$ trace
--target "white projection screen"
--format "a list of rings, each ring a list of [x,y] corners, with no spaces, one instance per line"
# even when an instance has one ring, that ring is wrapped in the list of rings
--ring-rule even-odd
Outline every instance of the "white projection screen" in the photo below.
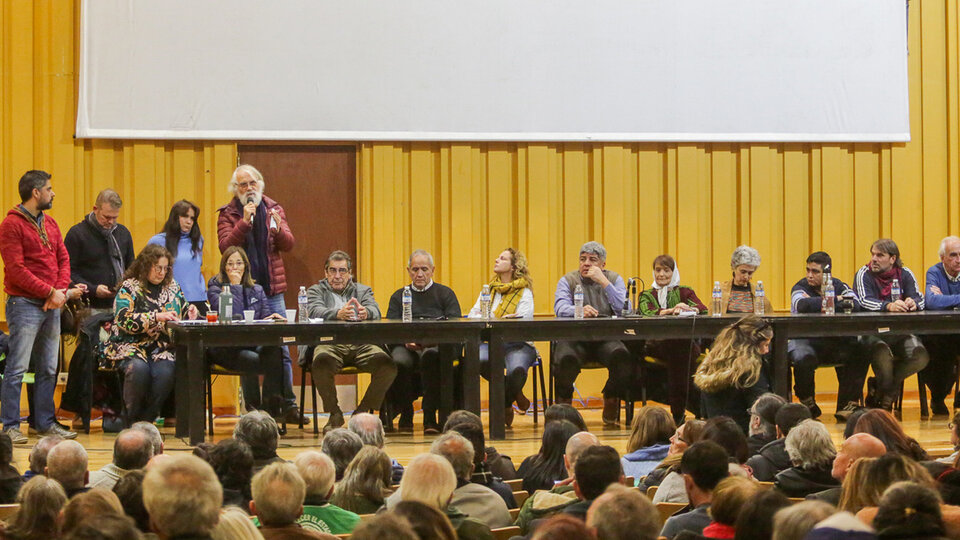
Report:
[[[906,2],[902,0],[405,0],[84,0],[82,7],[80,76],[76,136],[84,138],[211,139],[246,140],[693,141],[909,141]]]

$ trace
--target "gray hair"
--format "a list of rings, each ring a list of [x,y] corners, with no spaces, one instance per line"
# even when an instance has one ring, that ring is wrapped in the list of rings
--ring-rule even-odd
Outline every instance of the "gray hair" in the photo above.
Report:
[[[233,434],[233,438],[246,443],[250,446],[255,458],[263,458],[275,452],[278,446],[279,434],[278,427],[275,420],[268,414],[262,411],[256,410],[243,415],[236,424]]]
[[[832,462],[836,455],[836,450],[829,432],[823,424],[814,420],[808,419],[802,421],[790,430],[785,441],[785,447],[788,455],[794,465],[806,469],[827,466]]]
[[[607,254],[605,247],[601,243],[594,241],[589,241],[582,245],[579,252],[581,254],[585,253],[592,254],[596,255],[601,261],[605,261]]]
[[[651,500],[636,490],[628,488],[618,483],[610,485],[591,507],[587,515],[587,525],[596,529],[598,538],[604,540],[624,539],[628,538],[642,540],[656,540],[661,527],[661,520],[656,507]]]
[[[816,524],[838,512],[837,508],[830,504],[822,501],[810,500],[785,507],[776,512],[773,518],[773,538],[780,540],[802,540]]]
[[[263,526],[282,526],[294,523],[302,513],[306,492],[306,485],[293,464],[285,462],[275,462],[267,466],[254,476],[251,483],[251,491],[256,510],[256,514]]]
[[[441,510],[446,509],[457,484],[456,475],[448,460],[438,455],[432,454],[420,454],[411,460],[402,478],[400,488],[401,500],[408,500],[417,501]]]
[[[435,266],[433,257],[428,251],[421,249],[417,249],[412,252],[408,258],[408,263],[407,267],[409,268],[412,263],[412,259],[417,256],[423,256],[427,258],[430,266],[433,267]]]
[[[333,460],[335,467],[337,480],[342,479],[346,468],[363,446],[363,442],[358,435],[348,429],[342,428],[337,428],[324,435],[321,446],[322,453],[326,454]]]
[[[940,258],[944,257],[946,253],[946,247],[949,242],[960,242],[960,237],[950,235],[942,239],[939,249],[938,254]]]
[[[116,209],[120,209],[122,205],[122,201],[118,193],[112,189],[108,188],[99,193],[95,201],[95,205],[98,209],[105,203]]]
[[[153,450],[153,455],[163,454],[164,440],[163,436],[157,427],[152,422],[140,421],[131,425],[130,429],[132,429],[140,431],[147,435],[152,444]]]
[[[741,245],[735,249],[731,257],[731,270],[741,265],[747,265],[755,267],[759,267],[761,263],[761,258],[759,253],[755,248],[745,245]]]
[[[458,479],[469,481],[473,470],[473,463],[475,450],[472,443],[467,439],[458,433],[452,431],[444,434],[437,438],[431,445],[430,452],[444,457],[450,462]]]
[[[382,422],[378,416],[368,413],[356,413],[351,416],[346,427],[352,432],[359,436],[364,445],[373,446],[379,448],[383,448],[384,444],[384,428]]]
[[[53,447],[48,454],[46,472],[47,476],[58,481],[65,489],[83,487],[86,482],[86,475],[88,468],[88,457],[87,453],[81,444],[75,441],[67,440]]]
[[[31,450],[29,456],[29,462],[30,470],[37,474],[44,475],[47,462],[47,456],[52,448],[65,440],[60,435],[48,435],[40,439]]]
[[[331,458],[326,454],[312,450],[308,450],[297,455],[293,462],[306,485],[306,491],[308,495],[313,495],[325,498],[330,494],[335,482],[335,466]]]
[[[143,503],[157,532],[166,537],[193,535],[207,535],[215,528],[218,521],[223,498],[223,489],[213,469],[208,463],[193,455],[179,455],[161,460],[149,469],[144,477],[142,487]]]
[[[243,164],[236,168],[231,177],[228,187],[228,192],[235,196],[238,182],[237,177],[239,173],[246,173],[257,183],[259,192],[264,192],[265,184],[262,173],[251,165]]]

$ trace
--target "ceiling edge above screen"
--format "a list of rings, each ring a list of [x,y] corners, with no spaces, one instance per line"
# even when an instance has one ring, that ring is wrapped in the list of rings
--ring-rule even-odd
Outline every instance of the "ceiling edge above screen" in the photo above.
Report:
[[[76,135],[85,138],[357,141],[362,140],[772,142],[903,142],[910,141],[905,0],[598,0],[587,3],[570,0],[482,1],[408,0],[404,2],[309,0],[228,0],[144,2],[97,0],[82,3],[80,74]]]

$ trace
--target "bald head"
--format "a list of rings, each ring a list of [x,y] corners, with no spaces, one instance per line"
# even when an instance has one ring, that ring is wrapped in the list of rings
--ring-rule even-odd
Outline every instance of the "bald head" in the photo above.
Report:
[[[845,440],[841,445],[835,457],[832,472],[832,476],[841,482],[845,477],[852,464],[858,459],[867,457],[872,458],[883,456],[887,451],[884,443],[872,435],[865,433],[857,433]]]
[[[576,461],[584,450],[592,446],[596,446],[600,445],[599,439],[590,432],[583,431],[577,433],[570,437],[565,448],[564,462],[569,477],[573,477],[573,473]]]
[[[352,414],[347,426],[348,429],[358,435],[365,445],[383,448],[384,444],[384,430],[383,425],[379,417],[369,413]]]
[[[58,444],[51,449],[47,456],[46,475],[50,478],[56,480],[67,490],[82,488],[87,483],[88,456],[82,445],[76,441],[68,440]]]

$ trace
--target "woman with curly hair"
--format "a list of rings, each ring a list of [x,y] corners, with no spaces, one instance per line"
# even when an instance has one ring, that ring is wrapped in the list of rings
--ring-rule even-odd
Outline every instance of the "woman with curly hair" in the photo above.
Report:
[[[104,349],[104,359],[111,367],[120,369],[124,375],[123,392],[125,423],[128,427],[138,421],[153,421],[159,414],[161,407],[173,389],[175,356],[166,323],[186,318],[193,319],[197,317],[197,308],[186,301],[178,284],[173,280],[170,272],[172,257],[165,247],[147,244],[125,273],[114,302],[115,315],[109,340]]]
[[[694,377],[694,383],[702,392],[702,406],[707,417],[728,416],[734,419],[744,432],[748,433],[750,417],[747,411],[762,394],[769,391],[769,384],[763,372],[762,356],[768,352],[773,335],[773,328],[760,317],[749,315],[722,330],[716,339],[708,355],[698,368]]]
[[[534,302],[531,278],[526,258],[523,253],[513,248],[508,248],[499,254],[494,263],[494,277],[489,284],[490,290],[490,313],[493,318],[532,318],[534,314]],[[529,401],[522,393],[529,369],[536,362],[537,352],[530,342],[512,342],[504,344],[504,360],[506,372],[504,384],[506,401],[505,418],[507,428],[512,425],[514,414],[512,404],[516,401],[520,410],[525,412],[529,405]],[[483,377],[489,380],[489,357],[488,344],[484,343],[480,347],[480,370]],[[479,296],[468,317],[473,318],[482,317],[481,300]]]

